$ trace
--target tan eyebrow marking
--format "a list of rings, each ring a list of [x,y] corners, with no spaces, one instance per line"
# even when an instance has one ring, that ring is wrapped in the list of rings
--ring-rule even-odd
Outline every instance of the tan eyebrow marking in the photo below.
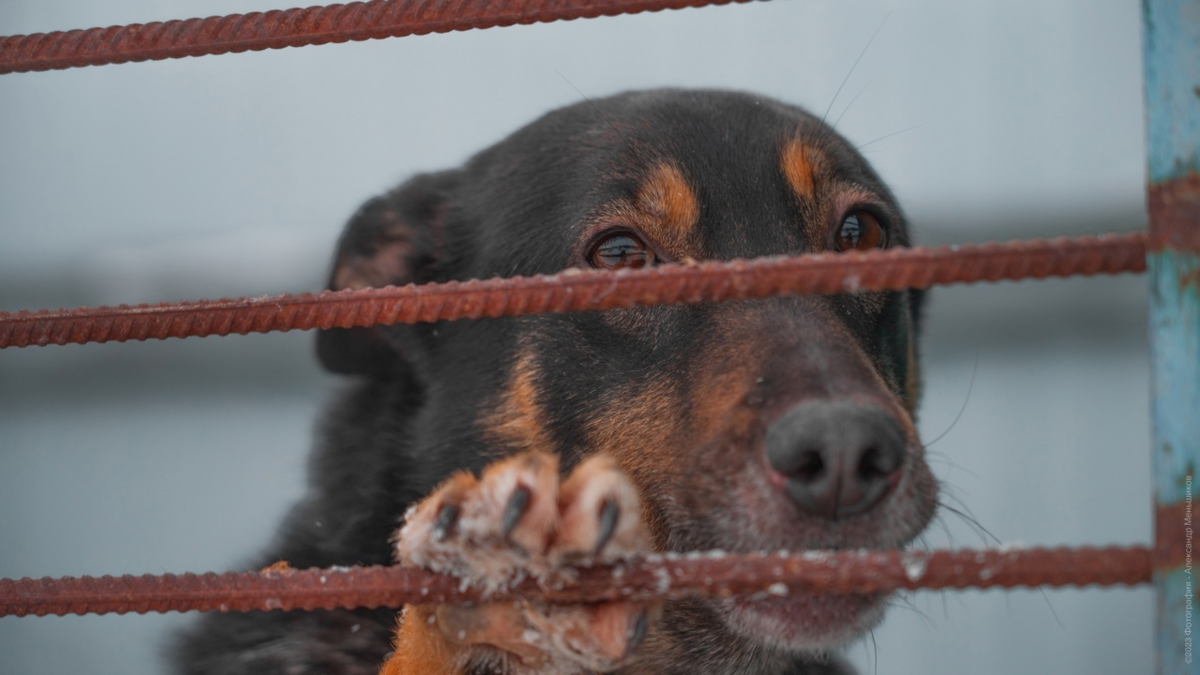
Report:
[[[653,167],[641,184],[637,196],[637,206],[655,221],[656,228],[653,234],[662,235],[663,239],[669,242],[681,243],[687,240],[691,231],[699,220],[700,208],[695,192],[682,173],[673,163],[661,162]]]
[[[826,158],[823,152],[797,138],[793,138],[785,143],[780,156],[781,168],[783,175],[793,190],[801,199],[812,200],[816,190],[816,184],[824,172]]]

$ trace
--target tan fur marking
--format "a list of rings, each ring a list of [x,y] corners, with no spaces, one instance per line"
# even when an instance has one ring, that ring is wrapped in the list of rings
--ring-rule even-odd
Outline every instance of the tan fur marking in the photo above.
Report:
[[[636,461],[664,448],[678,446],[682,429],[681,402],[663,386],[652,384],[638,391],[621,390],[613,391],[606,402],[599,404],[587,426],[592,449],[598,454],[606,454],[616,460],[624,468],[628,469],[628,460]],[[653,444],[654,448],[647,448],[645,444]]]
[[[288,561],[281,559],[261,569],[260,572],[266,574],[270,573],[279,574],[291,572],[292,570]]]
[[[544,425],[543,416],[539,403],[535,379],[536,368],[532,352],[520,353],[510,373],[509,384],[500,395],[495,410],[482,420],[488,433],[514,451],[540,451],[553,454],[554,449]]]
[[[677,166],[668,162],[660,162],[648,170],[632,198],[619,198],[603,206],[594,218],[605,227],[623,223],[636,227],[677,260],[688,260],[702,257],[701,250],[693,233],[700,217],[700,205],[694,190]]]
[[[456,675],[463,672],[466,652],[464,648],[449,643],[438,628],[429,621],[433,614],[433,607],[407,605],[404,609],[394,645],[394,651],[381,670],[380,675]]]
[[[668,475],[676,469],[672,465],[671,450],[681,450],[690,446],[684,427],[683,411],[685,404],[667,386],[652,384],[639,390],[624,389],[614,390],[602,401],[598,401],[586,428],[590,448],[593,453],[607,455],[637,484],[654,484],[663,479],[664,466]],[[665,523],[660,520],[660,515],[649,509],[643,512],[643,520],[657,538],[665,536]]]
[[[824,154],[818,149],[805,143],[799,139],[792,139],[785,144],[781,154],[781,169],[788,183],[801,199],[810,200],[815,197],[817,183],[820,179],[823,172]]]
[[[758,371],[750,364],[738,364],[712,376],[711,383],[694,391],[690,404],[699,438],[706,441],[723,434],[742,435],[748,432],[758,421],[756,412],[745,406],[746,397]]]
[[[672,234],[672,239],[680,240],[685,239],[699,219],[699,206],[697,198],[691,187],[680,171],[675,165],[664,162],[655,166],[642,183],[638,195],[638,206]]]

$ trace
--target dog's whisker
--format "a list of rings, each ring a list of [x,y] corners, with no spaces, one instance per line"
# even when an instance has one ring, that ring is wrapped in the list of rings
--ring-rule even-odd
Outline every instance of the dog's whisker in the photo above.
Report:
[[[940,512],[934,518],[933,523],[940,527],[947,542],[951,547],[957,547],[957,538]]]
[[[978,369],[980,352],[978,346],[976,349],[971,375],[968,386],[967,391],[960,409],[948,428],[931,441],[924,443],[924,447],[927,449],[950,433],[961,419],[968,405],[975,382]]]
[[[985,545],[989,543],[999,545],[1003,542],[985,527],[972,515],[968,512],[949,505],[941,501],[938,506],[942,510],[947,511],[963,520],[981,539]]]
[[[889,138],[915,130],[924,126],[924,124],[917,124],[910,126],[879,137],[865,143],[856,146],[856,150],[861,151],[865,148]]]
[[[1038,587],[1038,590],[1051,613],[1055,621],[1059,626],[1061,628],[1065,629],[1065,625],[1062,621],[1054,607],[1053,604],[1044,587]]]
[[[965,504],[960,494],[960,489],[952,483],[944,479],[937,482],[940,498],[951,499],[958,505],[965,508]]]
[[[980,479],[979,474],[965,468],[961,465],[956,463],[951,455],[947,453],[938,452],[926,453],[926,461],[931,464],[940,464],[945,466],[952,471],[963,473],[973,478]]]
[[[924,611],[917,607],[914,600],[904,593],[895,593],[889,600],[889,605],[896,608],[906,610],[911,612],[921,619],[927,628],[933,628],[935,624],[931,617]]]
[[[875,631],[873,628],[870,632],[870,634],[872,645],[872,655],[873,671],[874,675],[878,675],[878,667],[879,663],[878,652],[878,646]]]
[[[636,156],[640,156],[641,154],[638,148],[628,140],[612,122],[602,109],[599,108],[592,99],[587,96],[577,87],[562,73],[556,70],[555,72],[598,114],[603,121],[620,139],[627,150]],[[592,165],[599,170],[599,165]]]
[[[846,106],[835,121],[830,125],[835,129],[836,129],[841,120],[858,99],[866,90],[870,86],[871,82],[870,81],[865,84]]]
[[[869,49],[887,21],[888,16],[885,16],[857,57],[851,67],[835,92],[826,110],[821,117],[821,122],[825,123],[831,110],[842,90]]]
[[[923,534],[914,539],[914,545],[919,548],[922,552],[928,553],[932,552],[933,548],[929,543],[924,534]]]

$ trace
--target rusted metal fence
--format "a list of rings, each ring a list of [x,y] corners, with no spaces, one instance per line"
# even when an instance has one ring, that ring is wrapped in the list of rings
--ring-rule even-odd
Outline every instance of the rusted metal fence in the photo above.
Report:
[[[548,588],[531,579],[488,597],[493,601],[515,596],[567,603],[628,600],[701,594],[717,596],[802,593],[868,593],[918,589],[1139,584],[1150,582],[1154,552],[1146,548],[1020,549],[942,552],[822,552],[734,555],[730,554],[654,555],[624,561],[617,565],[579,568],[574,578]],[[375,566],[337,569],[273,570],[246,573],[0,580],[0,615],[26,615],[188,611],[234,611],[349,608],[479,600],[480,589],[463,586],[458,579],[413,568]]]
[[[192,337],[500,317],[524,314],[611,309],[637,305],[693,303],[788,294],[818,294],[922,288],[941,284],[1145,271],[1145,237],[1144,233],[1050,240],[814,255],[605,272],[573,270],[553,275],[328,292],[316,294],[36,312],[0,313],[0,347]]]
[[[747,0],[521,0],[375,0],[351,3],[193,19],[0,38],[0,74],[228,53],[446,32],[722,4]]]
[[[1156,521],[1154,548],[988,550],[926,553],[854,552],[727,556],[647,556],[618,565],[581,570],[577,581],[552,591],[526,583],[510,592],[562,602],[691,594],[780,594],[794,592],[875,592],[902,589],[1156,583],[1158,590],[1158,672],[1200,672],[1192,655],[1191,630],[1194,609],[1192,497],[1195,467],[1200,463],[1200,79],[1200,0],[1144,0],[1143,7],[1149,170],[1149,232],[1141,234],[705,264],[616,273],[593,272],[268,298],[0,314],[0,347],[131,340],[505,316],[524,313],[606,309],[656,303],[702,302],[793,293],[821,294],[1053,276],[1150,271]],[[736,2],[699,0],[377,0],[369,2],[35,35],[0,37],[0,74],[327,43]],[[454,579],[413,569],[376,567],[321,570],[272,570],[239,574],[0,580],[0,615],[397,606],[409,602],[467,601],[477,597]]]

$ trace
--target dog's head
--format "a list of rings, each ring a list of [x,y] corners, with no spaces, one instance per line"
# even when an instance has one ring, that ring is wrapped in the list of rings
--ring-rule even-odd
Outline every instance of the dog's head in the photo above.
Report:
[[[924,528],[934,510],[935,490],[913,422],[919,382],[915,341],[919,295],[913,291],[670,306],[325,332],[320,339],[321,360],[336,371],[399,379],[423,391],[417,450],[434,481],[453,468],[474,467],[515,451],[540,448],[562,455],[567,465],[592,452],[614,456],[640,488],[661,549],[750,551],[905,546]],[[853,147],[815,116],[772,100],[730,92],[660,90],[586,102],[548,114],[454,171],[422,176],[364,207],[343,236],[331,282],[333,289],[557,272],[569,268],[621,269],[686,262],[907,246],[906,221],[889,190]],[[834,645],[856,635],[877,620],[884,599],[877,596],[832,596],[692,604],[694,610],[719,615],[722,634],[794,650]]]

